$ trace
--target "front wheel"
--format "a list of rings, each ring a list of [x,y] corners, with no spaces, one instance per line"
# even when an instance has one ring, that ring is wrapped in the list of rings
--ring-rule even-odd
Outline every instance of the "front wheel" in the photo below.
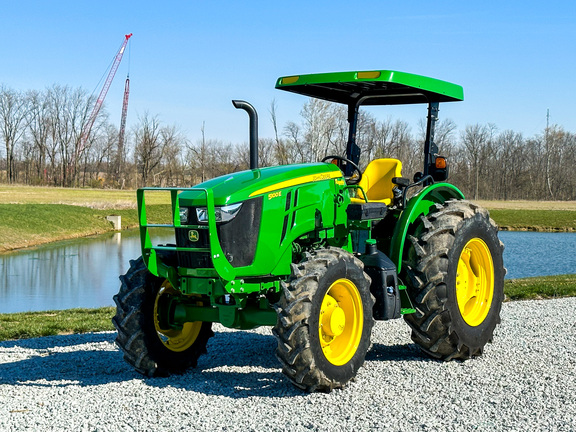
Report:
[[[170,302],[170,297],[180,295],[167,280],[156,277],[149,272],[143,260],[131,261],[131,265],[126,275],[120,277],[121,283],[120,291],[113,297],[118,310],[112,321],[118,332],[116,343],[123,350],[125,360],[139,372],[147,376],[165,376],[175,373],[182,373],[190,367],[195,367],[199,356],[206,352],[206,346],[209,338],[213,336],[210,322],[187,322],[180,328],[173,328],[163,322],[162,317]]]
[[[278,313],[278,319],[273,331],[278,341],[277,356],[283,366],[283,373],[298,387],[307,391],[323,391],[328,392],[335,388],[342,388],[353,378],[364,362],[365,356],[370,346],[370,337],[373,324],[372,311],[374,302],[369,289],[370,281],[363,269],[363,264],[349,253],[337,248],[319,249],[298,265],[293,265],[293,274],[290,282],[284,285],[283,296],[275,306]]]
[[[504,296],[503,291],[505,271],[503,264],[503,245],[498,238],[498,230],[485,209],[463,200],[451,200],[441,205],[437,205],[435,211],[421,217],[420,222],[410,239],[410,246],[403,276],[407,281],[408,291],[417,313],[405,315],[405,319],[412,329],[412,338],[427,354],[440,359],[465,359],[481,355],[486,344],[492,341],[494,329],[500,322],[500,311]]]

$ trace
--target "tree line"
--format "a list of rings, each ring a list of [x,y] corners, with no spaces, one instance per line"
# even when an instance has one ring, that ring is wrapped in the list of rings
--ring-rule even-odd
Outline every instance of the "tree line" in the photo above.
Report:
[[[119,143],[119,132],[104,108],[100,111],[87,140],[81,138],[96,98],[80,88],[56,85],[41,91],[17,91],[3,85],[0,89],[0,138],[3,144],[0,154],[0,182],[20,184],[87,187],[132,188],[147,186],[191,186],[213,177],[249,168],[248,144],[244,143],[227,143],[207,136],[203,124],[200,139],[191,142],[176,125],[165,124],[158,117],[147,112],[140,116],[126,135],[126,143]],[[515,199],[576,200],[576,135],[557,125],[549,127],[531,138],[511,130],[499,131],[494,124],[472,124],[461,130],[449,118],[437,122],[435,140],[442,155],[447,157],[450,165],[450,180],[472,199],[510,200]],[[310,98],[302,107],[299,119],[279,124],[276,102],[272,102],[266,113],[273,126],[274,136],[259,139],[259,166],[267,166],[317,161],[330,154],[344,155],[348,136],[347,110],[344,106]],[[362,168],[373,158],[388,157],[400,159],[403,164],[403,175],[408,178],[422,169],[425,122],[421,122],[413,129],[409,123],[396,119],[379,119],[369,112],[362,110],[358,123],[357,143],[362,150],[361,163]]]

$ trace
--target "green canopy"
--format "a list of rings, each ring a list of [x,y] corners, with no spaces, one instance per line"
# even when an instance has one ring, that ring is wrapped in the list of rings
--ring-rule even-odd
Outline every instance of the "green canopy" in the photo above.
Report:
[[[462,101],[463,97],[463,90],[461,86],[432,78],[408,73],[385,70],[363,71],[313,74],[280,77],[277,81],[276,88],[312,97],[348,105],[355,104],[362,98],[361,105],[386,105]]]

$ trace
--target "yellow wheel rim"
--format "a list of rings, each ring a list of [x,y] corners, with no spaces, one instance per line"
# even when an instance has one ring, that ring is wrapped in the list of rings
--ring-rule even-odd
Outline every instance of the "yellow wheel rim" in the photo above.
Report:
[[[494,292],[494,267],[492,257],[488,247],[482,239],[478,238],[472,238],[464,247],[459,257],[456,278],[456,296],[459,310],[465,322],[471,326],[477,326],[481,324],[487,316],[490,309]]]
[[[172,287],[168,281],[165,281],[157,295],[154,306],[154,324],[159,338],[166,348],[175,352],[180,352],[184,351],[192,346],[196,340],[200,332],[203,323],[200,321],[185,323],[181,330],[175,329],[161,329],[158,317],[158,308],[159,300],[162,296],[169,295],[176,295],[177,291]]]
[[[339,279],[332,284],[324,296],[321,307],[319,319],[319,334],[321,346],[326,359],[331,363],[338,366],[344,365],[353,357],[357,350],[362,336],[363,326],[363,314],[362,301],[358,290],[354,283],[347,279]]]

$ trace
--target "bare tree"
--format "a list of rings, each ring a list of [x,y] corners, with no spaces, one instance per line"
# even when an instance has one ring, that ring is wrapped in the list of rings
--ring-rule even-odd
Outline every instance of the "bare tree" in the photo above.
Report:
[[[38,157],[36,166],[37,172],[37,177],[45,182],[47,173],[45,171],[47,155],[48,143],[50,135],[50,102],[48,98],[47,92],[31,91],[27,94],[29,102],[29,129],[32,141],[36,148]]]
[[[472,182],[474,194],[474,199],[479,199],[480,179],[480,173],[491,155],[492,150],[492,140],[496,127],[493,125],[476,125],[467,126],[462,136],[462,143],[466,151],[467,156],[472,168],[473,178]]]
[[[157,117],[146,113],[134,128],[132,137],[133,159],[126,161],[126,154],[119,155],[117,129],[109,123],[107,115],[102,109],[86,143],[82,142],[82,130],[94,101],[84,90],[55,85],[43,91],[18,92],[0,85],[0,137],[3,141],[1,166],[3,179],[6,171],[6,181],[34,184],[109,186],[118,187],[133,187],[143,184],[175,185],[188,182],[194,184],[216,176],[249,168],[247,145],[226,143],[214,138],[208,138],[203,124],[201,139],[191,145],[175,126],[163,126]],[[576,135],[557,125],[549,126],[540,134],[527,138],[509,129],[497,135],[495,125],[468,125],[460,134],[456,135],[456,125],[449,119],[442,119],[436,125],[435,140],[442,154],[450,159],[451,180],[468,195],[476,199],[576,199]],[[311,99],[304,104],[299,119],[279,124],[276,101],[272,101],[269,112],[274,131],[274,137],[259,139],[259,165],[265,166],[316,161],[328,154],[344,154],[348,137],[347,107]],[[370,111],[360,110],[355,143],[361,148],[361,166],[378,157],[399,158],[402,162],[405,177],[422,168],[422,154],[425,130],[424,122],[420,123],[417,135],[412,134],[409,124],[401,120],[377,119]],[[125,162],[120,185],[117,167],[120,160]]]
[[[574,135],[567,132],[556,124],[546,129],[546,140],[545,144],[546,152],[546,188],[550,195],[550,199],[568,199],[573,189],[571,186],[574,182],[573,168],[576,161],[574,154],[575,146],[575,139]]]
[[[9,183],[14,183],[16,175],[14,153],[17,142],[21,139],[25,132],[28,120],[28,106],[26,97],[20,93],[3,86],[0,89],[0,131],[6,148],[7,170],[7,179]]]
[[[168,185],[174,186],[184,181],[183,176],[183,165],[180,159],[182,152],[182,150],[185,146],[185,139],[178,130],[176,125],[161,127],[160,136],[162,141],[164,165],[164,177]]]
[[[147,111],[142,117],[139,117],[138,122],[133,131],[135,143],[134,152],[134,158],[140,177],[142,186],[148,185],[149,179],[154,169],[159,166],[162,159],[162,155],[164,142],[161,138],[161,129],[160,122],[156,116],[151,117]]]
[[[275,100],[273,100],[269,110],[270,116],[274,131],[274,141],[273,154],[269,156],[274,159],[277,164],[281,165],[285,165],[291,163],[288,148],[288,142],[284,139],[280,137],[277,117],[276,110],[277,105]]]
[[[94,97],[88,96],[86,91],[80,88],[75,89],[65,86],[54,85],[49,91],[50,107],[50,131],[52,135],[52,147],[48,151],[54,165],[57,157],[60,164],[60,184],[69,186],[78,184],[79,164],[86,152],[88,152],[95,140],[100,127],[105,127],[107,115],[102,110],[87,140],[84,144],[82,138],[83,127],[87,121],[91,107],[94,103]]]
[[[205,124],[203,121],[201,129],[201,140],[194,145],[188,145],[188,154],[187,156],[192,174],[192,182],[193,184],[205,181],[208,177],[207,172],[209,157],[209,151],[205,133]]]
[[[301,135],[301,129],[299,125],[293,122],[288,122],[284,128],[284,134],[287,139],[286,144],[282,149],[281,153],[277,152],[277,157],[280,161],[281,164],[298,163],[302,163],[308,161],[308,156]]]
[[[82,182],[84,186],[87,182],[94,187],[101,187],[105,185],[109,186],[113,185],[118,186],[115,183],[115,169],[116,153],[118,142],[118,131],[115,126],[108,124],[103,132],[96,136],[89,152],[84,152],[82,168],[83,169]]]

